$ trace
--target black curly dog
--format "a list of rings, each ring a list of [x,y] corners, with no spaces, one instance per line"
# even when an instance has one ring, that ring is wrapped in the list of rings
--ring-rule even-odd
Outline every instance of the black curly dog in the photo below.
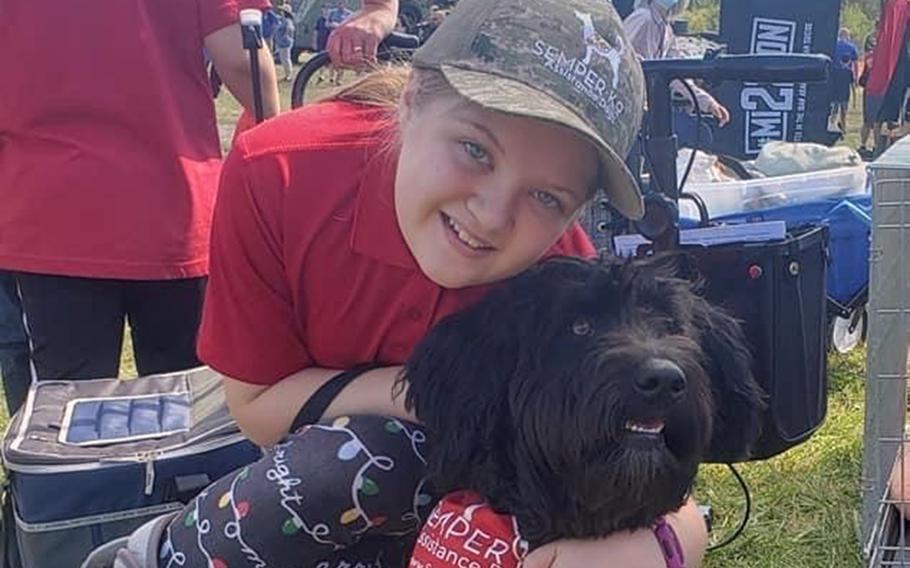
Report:
[[[751,357],[737,321],[696,294],[693,282],[675,277],[675,259],[640,261],[586,261],[558,257],[543,263],[495,288],[480,303],[439,323],[418,346],[406,366],[407,402],[427,429],[429,443],[429,479],[437,491],[475,490],[497,510],[514,515],[526,540],[535,547],[557,539],[602,536],[618,530],[649,527],[659,516],[678,509],[687,498],[699,464],[709,452],[744,455],[759,433],[763,395],[750,370]]]

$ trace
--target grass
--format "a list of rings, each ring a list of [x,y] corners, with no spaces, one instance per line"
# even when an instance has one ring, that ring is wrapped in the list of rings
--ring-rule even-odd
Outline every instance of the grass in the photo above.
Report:
[[[829,394],[827,419],[822,428],[806,443],[770,460],[741,465],[740,470],[752,492],[753,506],[751,518],[744,534],[730,545],[710,554],[705,566],[709,568],[763,567],[848,568],[863,566],[857,534],[860,493],[865,352],[859,349],[847,355],[831,355],[829,359]],[[722,541],[739,524],[743,502],[741,490],[724,467],[704,465],[697,482],[696,495],[699,501],[710,503],[715,510],[716,518],[714,536]]]

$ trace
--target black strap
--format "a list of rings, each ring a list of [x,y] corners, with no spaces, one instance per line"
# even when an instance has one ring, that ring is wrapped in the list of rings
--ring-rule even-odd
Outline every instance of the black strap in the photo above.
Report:
[[[344,388],[360,375],[385,365],[378,363],[368,363],[353,367],[334,376],[322,385],[304,404],[293,420],[290,431],[295,432],[306,425],[319,422],[330,404]]]

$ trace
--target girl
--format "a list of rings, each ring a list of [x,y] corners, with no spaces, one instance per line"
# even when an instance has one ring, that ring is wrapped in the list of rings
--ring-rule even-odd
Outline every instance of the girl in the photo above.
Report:
[[[601,186],[616,208],[633,219],[642,216],[642,200],[622,161],[641,119],[644,90],[642,70],[630,50],[621,50],[622,27],[610,3],[596,0],[463,0],[414,58],[412,72],[386,71],[367,77],[330,100],[274,119],[240,136],[224,165],[212,239],[212,268],[199,343],[200,358],[223,374],[227,401],[240,427],[254,441],[271,448],[263,459],[213,484],[182,512],[146,524],[118,554],[138,566],[172,566],[350,568],[406,565],[413,538],[435,498],[422,483],[424,435],[393,386],[412,347],[436,321],[476,300],[489,285],[518,273],[549,254],[591,255],[591,244],[575,222],[582,205]],[[524,566],[661,566],[664,558],[653,535],[640,530],[591,541],[558,542],[531,552]],[[704,524],[691,503],[671,519],[691,565],[697,566],[706,538]],[[303,404],[316,398],[328,402],[319,425],[293,426]],[[347,384],[333,399],[320,387]]]

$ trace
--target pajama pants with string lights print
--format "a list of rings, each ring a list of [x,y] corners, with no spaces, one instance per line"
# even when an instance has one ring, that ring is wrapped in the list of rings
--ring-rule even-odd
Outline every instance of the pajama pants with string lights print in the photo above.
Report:
[[[163,533],[158,564],[161,568],[188,567],[233,568],[399,568],[406,566],[412,545],[422,523],[437,499],[425,487],[424,433],[418,425],[392,418],[373,416],[338,417],[333,422],[309,426],[289,436],[266,453],[262,459],[236,471],[209,486],[177,516]]]

